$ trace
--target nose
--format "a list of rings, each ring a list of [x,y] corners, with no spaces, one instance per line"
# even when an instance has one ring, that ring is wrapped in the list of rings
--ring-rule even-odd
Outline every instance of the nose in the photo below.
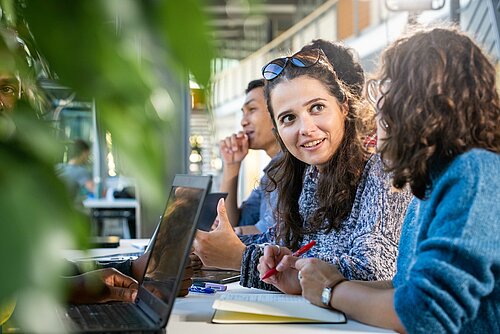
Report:
[[[1,98],[0,100],[0,111],[4,111],[6,108],[5,104]]]
[[[248,125],[249,125],[249,123],[248,118],[246,114],[243,114],[242,118],[240,123],[242,127],[244,127]]]
[[[315,130],[316,132],[317,127],[312,118],[308,115],[303,117],[302,116],[301,126],[299,131],[300,135],[308,136],[312,134]]]

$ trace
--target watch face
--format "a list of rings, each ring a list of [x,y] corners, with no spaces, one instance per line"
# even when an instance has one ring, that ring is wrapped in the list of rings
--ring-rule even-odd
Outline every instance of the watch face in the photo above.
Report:
[[[331,297],[331,288],[327,288],[329,287],[325,288],[324,288],[322,292],[322,301],[323,305],[328,306],[329,306],[330,301]]]

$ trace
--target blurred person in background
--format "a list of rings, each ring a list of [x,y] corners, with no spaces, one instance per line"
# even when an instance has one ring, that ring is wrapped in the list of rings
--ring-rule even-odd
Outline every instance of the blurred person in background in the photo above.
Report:
[[[61,163],[56,166],[56,172],[66,184],[71,195],[76,201],[80,201],[94,193],[94,184],[92,178],[92,174],[87,165],[89,161],[90,153],[90,147],[88,143],[81,139],[76,139],[71,145],[68,151],[68,164]]]

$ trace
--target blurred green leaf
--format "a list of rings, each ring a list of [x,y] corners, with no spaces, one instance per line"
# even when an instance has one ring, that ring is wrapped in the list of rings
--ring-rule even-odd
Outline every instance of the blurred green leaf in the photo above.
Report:
[[[166,133],[178,134],[179,129],[175,128],[186,100],[179,87],[187,87],[189,72],[195,77],[199,84],[207,87],[210,77],[210,63],[214,54],[201,5],[197,0],[175,1],[143,0],[103,0],[99,1],[77,0],[2,0],[1,5],[4,13],[2,24],[9,29],[17,29],[38,65],[49,76],[55,74],[60,83],[73,89],[81,100],[96,100],[97,116],[103,130],[112,133],[113,141],[128,174],[136,179],[144,204],[155,206],[164,202],[165,175],[170,157],[169,149],[179,143],[165,141]],[[0,258],[3,268],[0,289],[0,302],[12,294],[35,288],[58,295],[56,276],[61,269],[54,259],[54,249],[69,247],[75,235],[80,245],[84,244],[83,236],[87,235],[88,222],[75,211],[62,183],[55,175],[54,168],[60,147],[53,137],[49,126],[36,118],[32,109],[21,104],[12,118],[0,117],[0,183],[2,187],[0,206],[3,221],[0,225]],[[6,33],[0,35],[0,68],[17,69],[25,82],[30,82],[26,58],[13,50]],[[42,95],[34,93],[31,97],[37,100]],[[43,105],[43,101],[35,100],[35,104]]]
[[[198,0],[174,1],[144,0],[103,0],[99,1],[77,0],[2,0],[0,4],[4,14],[1,22],[6,31],[0,31],[0,70],[19,74],[27,88],[33,83],[29,61],[19,50],[18,42],[8,30],[15,29],[24,41],[36,66],[49,76],[55,75],[58,82],[73,89],[79,98],[87,101],[95,100],[98,120],[104,131],[111,133],[114,147],[119,153],[126,174],[135,178],[144,205],[157,207],[164,203],[165,179],[171,148],[179,143],[166,141],[166,133],[176,134],[180,131],[176,127],[184,109],[185,97],[179,87],[187,87],[189,72],[195,77],[198,83],[207,87],[210,77],[210,65],[213,53],[205,18]],[[0,303],[15,295],[39,299],[40,292],[51,296],[62,296],[58,279],[62,268],[59,249],[84,246],[89,227],[89,221],[75,210],[65,187],[55,174],[54,167],[61,149],[50,126],[36,117],[37,113],[28,104],[20,103],[11,118],[0,116],[0,210],[2,217],[0,228],[0,260],[3,268],[0,289]],[[40,92],[25,90],[25,94],[35,105],[44,106]]]
[[[213,46],[208,38],[210,31],[206,23],[207,18],[201,7],[199,0],[185,0],[181,1],[159,1],[155,16],[159,31],[165,32],[162,36],[178,63],[183,64],[185,68],[191,71],[200,85],[207,88],[210,77],[210,63],[214,55]]]
[[[88,223],[76,212],[63,184],[54,174],[54,166],[58,145],[51,134],[52,130],[35,118],[31,110],[22,105],[17,108],[13,118],[0,117],[0,128],[13,128],[14,132],[0,140],[0,182],[2,189],[0,196],[2,219],[0,226],[0,261],[3,273],[0,287],[0,301],[11,296],[21,287],[30,286],[48,289],[54,293],[57,293],[56,278],[57,272],[49,270],[49,263],[54,264],[56,269],[61,269],[53,255],[41,253],[49,240],[63,236],[60,240],[54,242],[53,247],[74,247],[78,245],[73,241],[73,237],[87,235],[83,232],[88,229]],[[40,266],[44,266],[51,281],[43,278],[37,270]],[[78,244],[83,245],[82,238]]]

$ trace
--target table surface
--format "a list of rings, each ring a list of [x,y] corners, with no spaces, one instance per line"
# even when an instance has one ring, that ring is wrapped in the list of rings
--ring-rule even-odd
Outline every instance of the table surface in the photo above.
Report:
[[[353,320],[348,320],[346,324],[214,324],[210,322],[214,311],[212,305],[216,294],[200,294],[191,292],[185,297],[177,298],[166,328],[167,334],[175,334],[198,333],[209,334],[214,333],[242,334],[259,332],[276,334],[323,333],[393,333],[392,331],[365,325]],[[92,256],[108,256],[112,254],[129,253],[138,252],[137,246],[147,244],[148,239],[120,239],[120,247],[116,248],[111,248],[93,249],[83,252],[84,251],[70,250],[64,251],[63,256],[71,260],[86,258]],[[256,293],[262,292],[264,290],[244,288],[240,286],[238,282],[228,284],[228,290],[237,292]]]
[[[168,323],[166,329],[167,334],[201,333],[205,334],[218,333],[238,334],[255,333],[291,334],[298,333],[372,333],[393,333],[392,331],[365,325],[349,319],[346,324],[214,324],[210,322],[214,311],[211,307],[216,295],[191,293],[185,297],[177,298]],[[236,292],[255,293],[262,292],[263,290],[244,288],[237,283],[228,284],[228,290]]]

